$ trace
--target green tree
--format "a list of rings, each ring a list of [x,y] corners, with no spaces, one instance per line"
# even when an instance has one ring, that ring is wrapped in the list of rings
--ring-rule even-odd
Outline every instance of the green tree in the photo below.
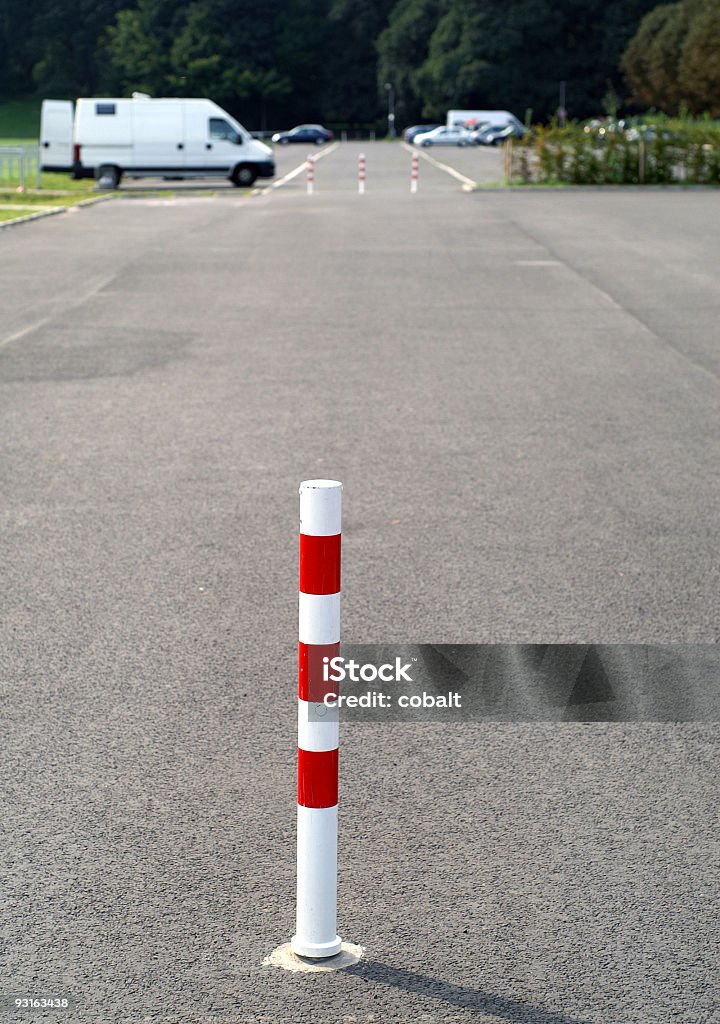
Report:
[[[632,90],[632,99],[640,105],[658,107],[669,113],[677,113],[682,99],[678,78],[678,73],[681,49],[688,30],[688,11],[684,3],[661,4],[643,18],[637,31],[629,43],[621,61],[621,67]]]
[[[380,76],[392,61],[396,79],[402,82],[414,105],[413,116],[443,117],[449,107],[510,108],[522,118],[528,106],[541,118],[555,113],[561,79],[567,83],[567,103],[571,116],[586,116],[597,113],[610,90],[618,90],[622,84],[617,68],[620,56],[643,15],[653,6],[653,0],[508,0],[502,7],[493,0],[400,0],[391,12],[388,26],[379,39]],[[408,28],[415,30],[414,46],[406,45],[403,38]]]
[[[138,0],[138,6],[133,9],[122,10],[117,13],[114,24],[108,27],[102,40],[103,64],[100,80],[104,92],[126,94],[135,90],[157,94],[163,92],[169,68],[167,49],[167,32],[163,31],[160,8],[154,0]]]
[[[44,0],[27,7],[30,14],[24,27],[27,32],[26,44],[31,64],[33,85],[42,95],[86,95],[94,87],[97,73],[97,41],[99,36],[121,6],[123,0],[78,0],[74,5],[60,0]],[[19,25],[15,27],[14,41],[15,46],[20,35]]]
[[[326,74],[326,56],[330,48],[331,27],[328,18],[328,0],[289,0],[281,14],[277,17],[275,43],[275,65],[288,87],[282,95],[267,96],[270,109],[276,108],[281,100],[287,100],[289,107],[295,114],[294,120],[316,120],[325,118],[325,109],[332,96],[332,83]]]
[[[679,2],[658,6],[644,18],[623,54],[621,67],[633,92],[633,99],[640,104],[657,107],[673,115],[684,109],[696,114],[706,111],[720,114],[720,0],[683,0]]]
[[[381,113],[383,105],[377,85],[377,58],[376,41],[386,24],[393,0],[334,0],[328,14],[327,51],[325,55],[327,75],[324,109],[327,119],[335,122],[366,123],[375,121]],[[382,84],[380,90],[384,98]]]
[[[388,24],[381,33],[377,41],[378,63],[378,86],[381,91],[385,82],[391,82],[395,90],[398,122],[401,126],[431,114],[426,109],[426,100],[422,82],[418,77],[417,69],[427,60],[430,41],[440,18],[447,12],[448,0],[401,0],[393,9]]]
[[[681,48],[678,70],[679,89],[684,103],[691,113],[698,114],[707,111],[714,116],[720,116],[720,0],[706,0],[692,12],[688,29]]]

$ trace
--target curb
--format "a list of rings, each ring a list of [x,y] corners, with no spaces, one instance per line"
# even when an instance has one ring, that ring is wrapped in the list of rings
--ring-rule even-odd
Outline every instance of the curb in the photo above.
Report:
[[[113,195],[95,197],[67,206],[54,207],[31,213],[0,222],[0,230],[16,226],[20,224],[64,213],[69,210],[88,206],[114,198]]]
[[[685,185],[679,184],[657,185],[610,184],[600,185],[523,185],[517,184],[511,185],[501,184],[494,186],[478,184],[473,188],[466,191],[474,192],[509,192],[530,194],[537,193],[594,192],[682,192],[703,191],[718,192],[720,185]]]
[[[76,203],[71,207],[67,207],[64,209],[69,209],[75,207],[84,207],[93,205],[113,199],[118,197],[113,193],[96,196]]]
[[[45,210],[25,215],[4,221],[0,221],[0,230],[12,227],[27,222],[64,213],[67,207],[56,207],[54,208]]]

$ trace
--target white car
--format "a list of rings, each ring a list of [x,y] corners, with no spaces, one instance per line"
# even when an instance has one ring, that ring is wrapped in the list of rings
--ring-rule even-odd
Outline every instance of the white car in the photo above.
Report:
[[[442,126],[426,133],[422,133],[416,136],[413,140],[413,144],[423,147],[427,147],[437,145],[445,145],[468,146],[474,145],[474,138],[473,134],[463,127],[456,127],[450,128]]]

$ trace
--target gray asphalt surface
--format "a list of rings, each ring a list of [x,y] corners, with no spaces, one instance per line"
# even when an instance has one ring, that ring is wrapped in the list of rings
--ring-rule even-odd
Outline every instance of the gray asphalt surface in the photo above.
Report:
[[[358,145],[346,144],[318,163],[315,196],[305,196],[302,177],[262,194],[117,200],[9,230],[0,239],[3,614],[0,624],[2,938],[0,994],[69,994],[76,1002],[66,1021],[260,1022],[521,1021],[536,1024],[717,1024],[718,729],[705,723],[348,726],[341,740],[340,932],[368,950],[357,969],[304,977],[261,966],[262,958],[293,933],[297,484],[305,477],[333,476],[345,481],[343,636],[358,642],[717,642],[717,609],[719,196],[714,192],[462,193],[458,182],[423,162],[419,195],[409,195],[409,155],[399,146],[367,145],[368,194],[355,194]]]

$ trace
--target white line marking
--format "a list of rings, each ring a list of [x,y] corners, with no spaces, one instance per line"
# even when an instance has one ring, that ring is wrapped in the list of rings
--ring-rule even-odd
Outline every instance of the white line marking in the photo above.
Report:
[[[472,179],[462,174],[450,166],[443,163],[426,153],[422,147],[415,147],[403,142],[403,147],[409,152],[414,153],[418,153],[421,157],[458,180],[466,187],[470,189],[474,189],[477,183]]]
[[[521,266],[535,267],[536,266],[557,266],[562,265],[560,261],[551,259],[549,260],[537,259],[531,260],[515,260],[516,265]]]
[[[0,349],[40,328],[49,322],[56,315],[81,306],[114,279],[116,275],[112,274],[111,276],[101,279],[87,292],[82,295],[77,301],[61,306],[52,313],[1,339],[0,340]]]
[[[1,340],[0,341],[0,349],[8,345],[12,342],[39,328],[48,322],[51,318],[49,315],[8,336]]]
[[[289,172],[280,179],[267,186],[254,189],[252,195],[264,195],[272,190],[277,189],[293,179],[307,169],[307,160],[305,159],[302,163]],[[333,152],[339,147],[339,142],[335,142],[328,147],[323,148],[312,154],[315,161],[319,160]]]

